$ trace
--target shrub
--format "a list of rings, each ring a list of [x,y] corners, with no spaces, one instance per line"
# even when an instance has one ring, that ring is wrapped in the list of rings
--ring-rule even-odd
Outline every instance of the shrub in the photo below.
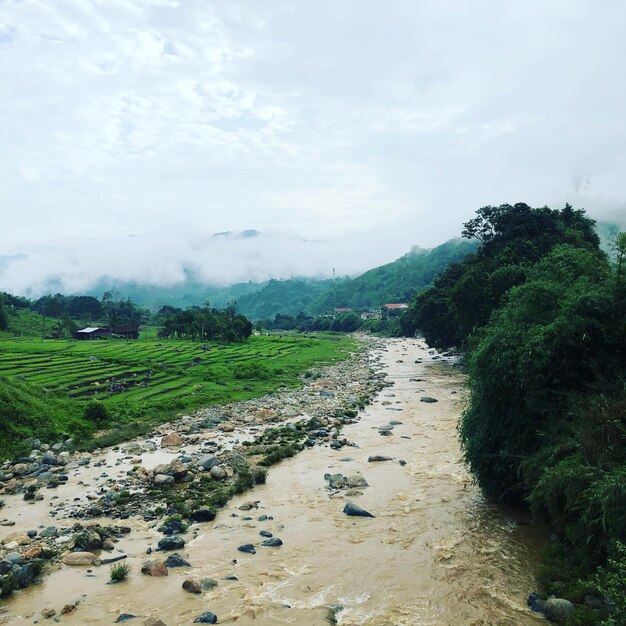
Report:
[[[125,563],[116,563],[112,565],[110,572],[110,580],[115,583],[124,581],[128,577],[131,568],[129,564]]]
[[[86,406],[84,412],[84,418],[87,422],[94,423],[101,423],[107,421],[109,416],[107,411],[104,405],[100,402],[96,400],[91,400]]]
[[[251,361],[253,362],[241,363],[236,364],[232,369],[233,375],[235,379],[251,379],[264,380],[270,378],[271,372],[269,368],[263,363],[259,361]]]

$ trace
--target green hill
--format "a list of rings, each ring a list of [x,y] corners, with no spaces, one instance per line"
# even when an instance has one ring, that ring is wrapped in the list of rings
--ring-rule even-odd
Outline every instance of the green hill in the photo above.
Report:
[[[460,260],[476,248],[477,242],[460,239],[453,239],[429,250],[415,249],[396,260],[388,264],[372,269],[353,279],[345,279],[337,281],[335,286],[330,288],[319,298],[311,304],[310,312],[320,314],[344,307],[359,309],[377,309],[386,303],[399,302],[408,302],[411,297],[430,285],[434,278],[450,264]]]
[[[278,313],[295,316],[302,311],[309,311],[313,302],[321,297],[332,285],[332,280],[328,279],[324,280],[298,278],[283,280],[270,280],[257,292],[245,294],[237,300],[237,307],[239,311],[249,318],[254,320],[272,318]]]
[[[0,459],[17,450],[26,438],[33,436],[49,441],[64,435],[74,434],[81,429],[80,421],[85,408],[70,399],[60,398],[40,387],[23,382],[14,377],[10,378],[0,377]]]

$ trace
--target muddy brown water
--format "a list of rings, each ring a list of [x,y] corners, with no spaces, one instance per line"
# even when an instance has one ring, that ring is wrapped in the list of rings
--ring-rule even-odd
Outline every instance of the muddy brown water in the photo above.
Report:
[[[217,614],[221,624],[324,626],[329,606],[341,605],[336,622],[345,626],[532,625],[544,621],[527,610],[525,599],[533,587],[539,552],[545,538],[541,528],[517,523],[517,513],[486,503],[462,463],[456,430],[464,395],[464,375],[432,356],[419,340],[389,340],[385,350],[374,350],[373,358],[395,384],[383,391],[363,413],[359,423],[345,427],[344,434],[358,446],[336,451],[324,446],[307,450],[269,470],[268,483],[232,500],[213,523],[193,526],[186,536],[187,544],[181,552],[194,567],[171,569],[167,578],[150,578],[139,573],[148,546],[155,546],[160,535],[141,520],[129,523],[134,529],[116,548],[128,554],[132,572],[127,582],[108,586],[109,567],[82,568],[58,567],[36,585],[16,594],[6,606],[5,624],[42,623],[41,610],[79,601],[78,610],[59,619],[64,624],[112,624],[120,613],[158,617],[170,626],[189,623],[207,609]],[[327,491],[324,473],[363,474],[370,486],[352,498]],[[187,594],[180,585],[188,577],[216,579],[219,586],[198,596]],[[341,512],[347,499],[375,514],[375,519],[347,517]],[[284,541],[281,548],[260,547],[260,530],[268,530]],[[386,438],[377,429],[391,420],[401,421]],[[256,556],[236,551],[242,543],[256,543]],[[246,513],[237,508],[249,500],[258,501],[258,509]],[[392,456],[394,461],[367,463],[372,454]],[[438,403],[419,402],[422,395],[437,397]],[[259,523],[262,513],[274,519]],[[127,623],[142,624],[142,618]],[[237,581],[223,580],[236,575]]]

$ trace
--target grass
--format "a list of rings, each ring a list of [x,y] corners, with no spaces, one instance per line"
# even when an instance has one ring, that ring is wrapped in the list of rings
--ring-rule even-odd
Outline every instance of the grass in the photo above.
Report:
[[[131,569],[130,565],[123,563],[116,563],[111,566],[110,572],[110,581],[117,583],[126,580],[129,574]]]
[[[257,336],[238,344],[210,344],[210,350],[202,349],[206,344],[177,340],[142,339],[137,341],[111,340],[100,341],[44,340],[37,338],[0,338],[0,456],[5,456],[27,437],[35,436],[48,440],[62,434],[74,436],[83,448],[111,445],[146,432],[155,425],[173,418],[177,414],[205,406],[247,400],[276,390],[301,385],[301,377],[312,368],[342,360],[356,347],[353,338],[324,335],[308,336],[285,335],[279,336]],[[106,411],[106,420],[84,419],[84,412],[90,401],[99,401]],[[93,442],[90,437],[97,427],[107,429],[106,435]],[[14,405],[18,407],[17,420],[13,419]],[[45,416],[49,404],[50,416]]]

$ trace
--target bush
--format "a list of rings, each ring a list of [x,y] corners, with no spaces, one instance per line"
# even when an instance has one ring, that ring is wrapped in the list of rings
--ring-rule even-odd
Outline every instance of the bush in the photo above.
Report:
[[[236,364],[232,369],[233,375],[235,379],[249,379],[264,380],[270,378],[271,372],[269,368],[263,363],[258,361],[249,362]]]
[[[87,422],[92,423],[102,423],[107,421],[109,417],[108,413],[105,406],[100,402],[96,400],[91,400],[86,406],[84,412],[84,418]]]
[[[112,565],[110,572],[110,580],[115,583],[124,581],[128,576],[130,572],[131,568],[129,564],[123,563],[116,563]]]

